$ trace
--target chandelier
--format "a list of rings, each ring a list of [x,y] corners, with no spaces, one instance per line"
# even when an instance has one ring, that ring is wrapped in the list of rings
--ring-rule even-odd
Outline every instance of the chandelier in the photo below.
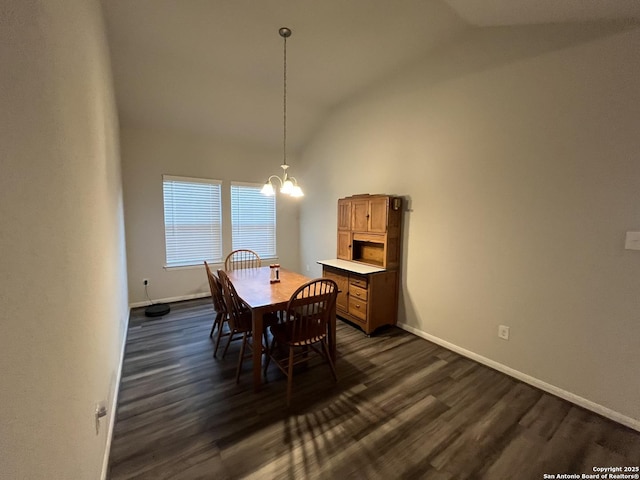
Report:
[[[288,175],[287,170],[290,166],[287,164],[286,149],[287,117],[287,51],[286,49],[287,39],[292,33],[291,29],[285,27],[281,27],[278,32],[284,41],[283,83],[283,164],[279,166],[283,169],[282,177],[275,175],[270,176],[262,188],[261,193],[268,195],[274,195],[275,191],[273,181],[278,180],[280,184],[280,192],[294,197],[300,197],[304,195],[302,190],[295,178]]]

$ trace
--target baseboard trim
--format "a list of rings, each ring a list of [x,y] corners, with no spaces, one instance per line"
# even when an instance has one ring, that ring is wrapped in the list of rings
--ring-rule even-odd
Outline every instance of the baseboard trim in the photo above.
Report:
[[[168,303],[186,300],[208,297],[211,296],[210,292],[202,292],[200,293],[192,294],[173,297],[164,298],[152,301],[152,303]],[[151,302],[147,301],[131,303],[128,308],[136,308],[151,305]]]
[[[108,411],[111,412],[108,429],[102,468],[101,480],[106,480],[108,476],[110,453],[113,438],[119,393],[123,366],[129,324],[131,313],[128,308],[127,321],[124,329],[120,354],[119,364],[117,370],[114,392],[112,401]]]
[[[424,332],[412,326],[402,323],[398,323],[397,326],[402,329],[470,359],[494,369],[498,371],[542,390],[602,416],[640,432],[640,420],[632,418],[558,387],[514,369],[495,361],[446,341],[440,338]]]

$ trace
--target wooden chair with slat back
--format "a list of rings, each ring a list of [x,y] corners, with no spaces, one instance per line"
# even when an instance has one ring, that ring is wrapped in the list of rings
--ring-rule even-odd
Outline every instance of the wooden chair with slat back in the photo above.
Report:
[[[216,312],[216,316],[213,323],[210,334],[211,339],[217,326],[218,329],[215,341],[215,346],[213,356],[216,357],[221,337],[229,335],[229,333],[224,333],[224,325],[228,319],[228,312],[223,294],[222,287],[218,279],[210,269],[206,261],[204,263],[210,288],[213,306]]]
[[[248,249],[239,249],[231,252],[225,259],[225,270],[235,270],[247,268],[256,268],[261,267],[261,259],[257,253]]]
[[[271,359],[275,361],[277,366],[287,377],[287,406],[290,405],[292,391],[293,369],[294,365],[308,362],[308,351],[313,351],[322,357],[329,365],[334,381],[337,381],[336,370],[330,355],[327,342],[328,324],[335,307],[338,290],[337,284],[332,280],[323,278],[313,280],[298,288],[292,295],[288,303],[283,321],[270,327],[273,336],[264,368],[265,376]],[[276,345],[288,349],[288,356],[278,355]],[[315,346],[320,343],[320,350]]]
[[[245,351],[247,346],[251,349],[256,347],[247,341],[252,332],[252,316],[251,311],[238,295],[232,283],[226,273],[222,270],[218,270],[218,274],[228,312],[228,322],[230,330],[230,336],[223,352],[223,359],[235,334],[242,334],[242,341],[236,373],[236,383],[238,383],[241,370],[244,358],[250,355],[245,355]],[[264,314],[264,321],[265,329],[264,331],[266,339],[266,328],[276,323],[278,319],[277,315],[273,314]],[[266,350],[266,346],[262,346],[262,338],[260,338],[258,348]],[[252,342],[255,343],[255,338]]]

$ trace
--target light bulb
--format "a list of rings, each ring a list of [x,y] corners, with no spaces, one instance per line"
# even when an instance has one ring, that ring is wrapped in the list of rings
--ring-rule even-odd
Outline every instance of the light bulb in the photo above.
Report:
[[[285,180],[281,188],[281,193],[286,194],[291,194],[294,188],[293,182],[291,180],[287,179],[288,180]]]
[[[272,186],[271,182],[266,182],[268,183],[265,183],[261,190],[262,195],[273,196],[275,192],[274,191],[273,184]]]

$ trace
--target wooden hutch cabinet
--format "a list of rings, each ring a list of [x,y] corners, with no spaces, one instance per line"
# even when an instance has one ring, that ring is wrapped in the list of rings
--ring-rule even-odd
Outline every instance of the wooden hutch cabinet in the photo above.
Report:
[[[337,301],[337,314],[342,317],[358,325],[369,335],[377,328],[383,325],[396,323],[397,317],[399,279],[398,269],[400,262],[402,201],[400,197],[364,194],[338,199],[337,226],[337,259],[317,262],[323,265],[323,276],[333,279],[338,285],[340,291]]]

